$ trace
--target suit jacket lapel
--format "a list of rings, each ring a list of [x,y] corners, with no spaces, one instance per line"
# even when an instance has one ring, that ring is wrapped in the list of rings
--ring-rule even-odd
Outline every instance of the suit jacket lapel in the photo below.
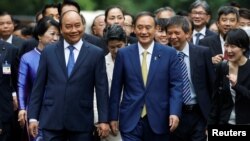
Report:
[[[218,35],[217,35],[213,43],[213,46],[211,47],[215,48],[217,54],[222,54],[223,52],[221,46],[220,36]]]
[[[62,39],[56,44],[56,48],[55,53],[58,59],[60,65],[64,72],[65,76],[67,76],[67,70],[66,66],[65,57],[64,49],[63,40]]]
[[[194,73],[192,69],[193,68],[195,68],[195,65],[196,59],[199,59],[198,55],[197,57],[198,53],[198,51],[197,53],[195,48],[198,48],[196,47],[192,44],[189,44],[189,55],[190,69],[191,80],[189,81],[191,81],[195,79],[192,77],[194,77],[193,73]]]
[[[156,71],[159,63],[160,61],[160,57],[161,55],[160,50],[160,46],[159,46],[155,43],[153,51],[151,58],[150,66],[148,72],[147,84],[146,87],[148,87],[152,81]]]
[[[85,56],[86,57],[88,53],[89,44],[85,41],[83,41],[83,44],[81,48],[77,59],[73,68],[71,76],[72,75],[73,75],[77,69],[78,69],[80,65],[84,60]]]
[[[139,52],[138,46],[139,45],[135,44],[131,47],[129,58],[130,56],[130,60],[133,68],[134,68],[136,76],[139,78],[139,82],[140,80],[142,85],[143,83],[143,79],[142,77],[141,66]],[[144,88],[144,85],[143,86]]]

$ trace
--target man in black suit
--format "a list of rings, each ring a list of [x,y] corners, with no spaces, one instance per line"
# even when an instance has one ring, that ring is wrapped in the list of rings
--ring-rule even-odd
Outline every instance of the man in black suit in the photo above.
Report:
[[[24,42],[24,40],[14,35],[13,36],[14,28],[14,20],[12,16],[12,15],[7,12],[3,11],[4,12],[0,12],[0,41],[1,39],[17,47],[18,48],[20,48]],[[18,120],[18,107],[17,96],[16,92],[13,92],[12,95],[14,107],[15,115],[13,119],[12,132],[12,140],[20,140],[21,136],[22,129],[21,128],[17,120]]]
[[[234,7],[230,6],[223,6],[218,10],[217,27],[218,25],[219,34],[208,37],[199,41],[199,45],[201,45],[209,47],[211,51],[212,55],[212,60],[213,64],[217,64],[223,60],[223,59],[227,59],[227,57],[224,53],[224,37],[225,35],[230,29],[238,27],[237,26],[237,25],[239,18],[239,14],[237,10]]]
[[[14,23],[15,25],[12,15],[7,12],[3,11],[4,12],[0,12],[0,39],[1,39],[9,43],[14,45],[14,46],[18,47],[22,46],[22,45],[24,41],[24,40],[16,36],[12,35],[14,31]]]
[[[185,17],[179,16],[175,16],[170,18],[166,28],[169,39],[170,44],[178,51],[178,55],[180,54],[184,54],[184,65],[187,69],[187,72],[188,76],[184,77],[183,75],[183,96],[188,91],[189,100],[186,100],[186,96],[183,99],[182,115],[180,119],[180,123],[176,130],[173,134],[172,139],[174,141],[206,141],[206,127],[209,111],[210,113],[210,100],[212,92],[212,86],[214,79],[215,74],[211,60],[211,54],[208,48],[188,43],[188,39],[190,35],[190,28],[189,21]],[[184,80],[188,80],[186,84]]]
[[[206,26],[210,20],[211,18],[211,11],[209,6],[207,2],[202,0],[200,1],[196,1],[192,3],[189,9],[190,14],[190,18],[194,29],[193,28],[192,39],[193,44],[198,44],[199,40],[210,36],[215,35],[215,33],[209,30]]]
[[[96,92],[99,123],[98,129],[100,137],[105,137],[109,134],[108,115],[108,83],[106,71],[104,54],[103,50],[93,45],[82,39],[86,23],[78,12],[70,10],[64,13],[60,19],[60,25],[62,36],[61,41],[48,45],[42,52],[37,73],[37,77],[32,90],[28,111],[29,127],[31,135],[34,137],[38,134],[38,119],[39,121],[39,126],[42,130],[44,140],[47,141],[91,141],[94,127],[94,118],[93,107],[94,89],[95,87]]]
[[[13,106],[12,93],[16,91],[17,77],[17,67],[18,69],[17,62],[17,56],[18,50],[15,46],[1,40],[0,41],[0,63],[2,67],[1,66],[0,77],[0,140],[3,141],[7,141],[11,140],[10,137],[13,136],[11,129],[12,124],[14,116]]]

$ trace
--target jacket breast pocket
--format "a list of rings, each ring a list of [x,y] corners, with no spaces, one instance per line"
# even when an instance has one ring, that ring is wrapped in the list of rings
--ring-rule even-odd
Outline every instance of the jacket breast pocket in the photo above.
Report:
[[[89,101],[83,100],[80,101],[80,106],[84,108],[91,108],[89,109],[93,108],[93,103]]]
[[[46,106],[52,106],[54,104],[54,100],[50,99],[45,99],[43,105]]]

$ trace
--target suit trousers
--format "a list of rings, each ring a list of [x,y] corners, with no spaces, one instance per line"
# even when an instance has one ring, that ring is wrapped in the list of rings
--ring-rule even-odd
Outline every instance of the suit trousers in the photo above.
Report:
[[[92,141],[93,139],[93,132],[80,132],[64,130],[51,130],[43,129],[42,131],[43,137],[43,141]]]
[[[2,133],[0,135],[0,141],[12,141],[11,138],[11,122],[6,122],[8,123],[5,122],[3,123],[2,124]]]
[[[126,133],[121,131],[122,140],[125,141],[169,141],[169,135],[167,134],[157,134],[153,132],[149,124],[149,122],[147,116],[147,115],[140,119],[136,127],[130,132]]]
[[[207,122],[203,116],[198,105],[196,104],[197,105],[183,106],[182,116],[181,116],[179,125],[172,135],[171,136],[171,141],[206,141],[207,137],[205,133],[206,133],[206,128]]]

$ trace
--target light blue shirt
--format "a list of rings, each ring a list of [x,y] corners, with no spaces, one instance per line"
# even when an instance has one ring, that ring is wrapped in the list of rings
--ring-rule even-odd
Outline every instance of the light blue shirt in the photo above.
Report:
[[[180,52],[183,52],[185,54],[184,61],[187,67],[189,82],[190,80],[190,84],[191,90],[190,88],[191,94],[191,100],[187,103],[188,105],[191,104],[195,104],[197,103],[196,96],[196,95],[192,81],[191,76],[190,60],[189,55],[190,57],[189,52],[189,45],[187,41],[186,44],[182,51]]]

